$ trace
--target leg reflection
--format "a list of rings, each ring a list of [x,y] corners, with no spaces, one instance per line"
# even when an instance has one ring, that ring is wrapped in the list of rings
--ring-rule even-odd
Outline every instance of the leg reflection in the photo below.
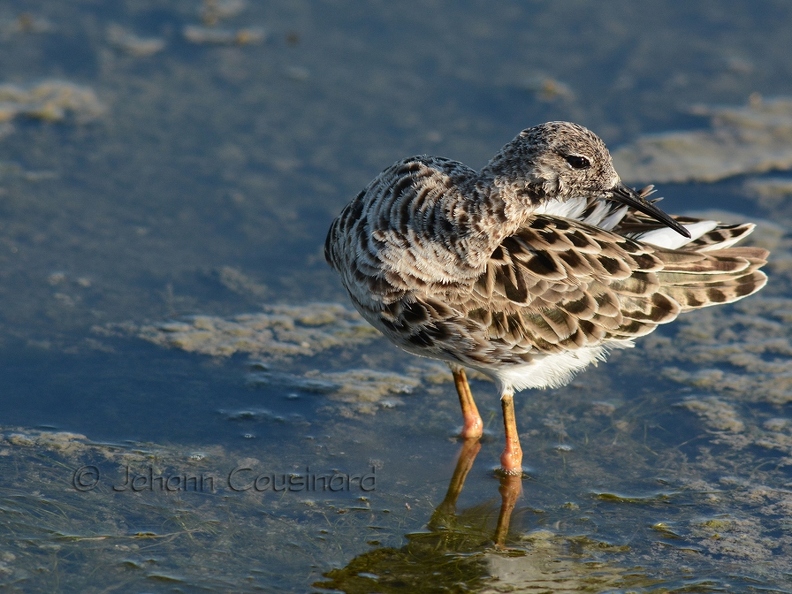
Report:
[[[436,530],[443,527],[449,527],[453,525],[456,514],[456,507],[458,498],[464,486],[465,480],[481,448],[481,444],[478,439],[468,439],[463,442],[456,465],[445,496],[443,500],[437,507],[428,524],[429,530]],[[508,534],[512,512],[522,491],[521,475],[501,475],[500,484],[501,506],[493,539],[497,548],[504,548]]]
[[[495,534],[494,539],[496,546],[500,548],[505,547],[505,542],[508,534],[512,512],[521,493],[521,476],[515,475],[503,475],[500,480],[501,482],[499,490],[501,497],[501,507]]]
[[[429,528],[433,529],[441,525],[447,525],[448,521],[455,515],[457,499],[463,488],[465,480],[481,448],[481,444],[479,439],[468,439],[463,441],[462,447],[460,451],[456,466],[443,501],[435,510],[428,524]]]

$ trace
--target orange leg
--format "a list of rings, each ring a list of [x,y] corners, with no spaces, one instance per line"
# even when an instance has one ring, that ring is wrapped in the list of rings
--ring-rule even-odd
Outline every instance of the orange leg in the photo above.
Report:
[[[507,475],[521,475],[522,452],[517,431],[513,399],[513,391],[509,390],[503,393],[501,397],[505,432],[505,447],[501,455],[501,463],[502,471]]]
[[[481,437],[483,432],[483,423],[474,400],[463,367],[450,366],[453,374],[455,384],[459,399],[464,421],[464,425],[460,436],[465,439],[477,439]]]

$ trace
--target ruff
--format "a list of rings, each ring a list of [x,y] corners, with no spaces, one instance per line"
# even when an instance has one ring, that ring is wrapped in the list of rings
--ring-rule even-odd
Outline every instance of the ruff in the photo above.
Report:
[[[564,122],[551,122],[525,130],[503,148],[480,173],[445,157],[417,156],[397,162],[374,179],[333,221],[325,245],[325,258],[340,275],[356,309],[391,341],[413,354],[446,361],[453,372],[465,422],[462,437],[479,439],[483,427],[463,370],[472,367],[493,379],[500,390],[507,439],[500,463],[505,473],[520,474],[522,456],[514,414],[514,390],[562,386],[578,371],[604,357],[610,349],[632,346],[632,341],[689,310],[736,301],[763,288],[767,277],[759,269],[766,261],[768,251],[754,247],[731,247],[755,228],[752,224],[729,225],[665,214],[648,197],[651,187],[638,192],[622,184],[602,139],[580,125]]]

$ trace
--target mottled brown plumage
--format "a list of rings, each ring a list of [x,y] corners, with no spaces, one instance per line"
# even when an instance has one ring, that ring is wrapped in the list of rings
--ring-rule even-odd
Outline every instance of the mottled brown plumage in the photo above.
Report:
[[[760,269],[768,255],[762,248],[730,247],[753,230],[752,224],[730,225],[664,214],[648,198],[651,186],[638,193],[621,184],[604,143],[588,129],[566,122],[552,122],[525,130],[502,149],[480,173],[445,158],[422,156],[405,159],[385,170],[342,211],[329,230],[325,246],[326,259],[340,275],[357,310],[395,344],[412,353],[446,361],[454,372],[465,419],[464,437],[479,437],[482,426],[461,369],[474,368],[491,377],[498,385],[503,402],[508,444],[501,459],[505,472],[520,472],[521,453],[513,420],[512,391],[530,387],[555,387],[567,383],[575,372],[604,357],[608,349],[632,346],[632,340],[692,309],[734,301],[758,291],[767,281]]]

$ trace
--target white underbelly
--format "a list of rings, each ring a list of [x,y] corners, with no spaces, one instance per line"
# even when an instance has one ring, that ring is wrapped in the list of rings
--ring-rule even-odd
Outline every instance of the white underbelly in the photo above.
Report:
[[[531,388],[556,388],[568,384],[576,373],[592,363],[596,365],[597,361],[604,361],[609,351],[613,348],[629,348],[634,346],[631,340],[611,341],[603,345],[578,349],[536,358],[530,363],[514,366],[505,366],[495,370],[491,369],[484,371],[499,383],[502,392],[510,387],[515,391]]]

